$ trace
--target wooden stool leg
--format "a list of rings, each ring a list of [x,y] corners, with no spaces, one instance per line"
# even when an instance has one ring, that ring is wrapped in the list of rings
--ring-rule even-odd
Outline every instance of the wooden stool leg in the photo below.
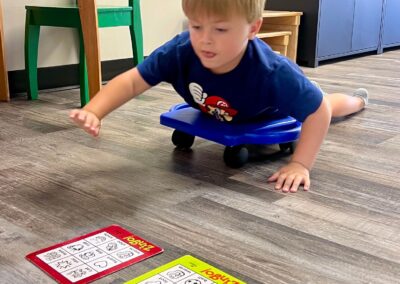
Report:
[[[28,11],[26,15],[25,34],[25,67],[27,79],[27,89],[28,99],[35,100],[38,98],[38,81],[37,72],[38,50],[40,30],[40,26],[30,25],[30,14]]]

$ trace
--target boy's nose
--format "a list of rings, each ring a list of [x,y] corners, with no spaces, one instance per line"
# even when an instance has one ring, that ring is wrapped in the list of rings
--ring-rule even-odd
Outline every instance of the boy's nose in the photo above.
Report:
[[[212,43],[212,39],[211,34],[210,32],[204,31],[202,37],[202,43],[206,44],[210,44]]]

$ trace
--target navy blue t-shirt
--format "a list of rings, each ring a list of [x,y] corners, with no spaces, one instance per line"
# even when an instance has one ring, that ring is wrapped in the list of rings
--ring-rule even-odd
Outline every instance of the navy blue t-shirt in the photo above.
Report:
[[[286,58],[277,54],[266,44],[257,38],[250,40],[243,57],[238,65],[232,71],[222,74],[215,74],[201,64],[192,47],[188,32],[183,32],[154,51],[148,58],[138,65],[138,69],[144,80],[150,85],[154,86],[163,81],[170,83],[188,104],[214,116],[221,121],[230,121],[234,122],[247,121],[270,116],[291,116],[302,122],[320,106],[322,99],[322,92],[307,79],[297,65]]]

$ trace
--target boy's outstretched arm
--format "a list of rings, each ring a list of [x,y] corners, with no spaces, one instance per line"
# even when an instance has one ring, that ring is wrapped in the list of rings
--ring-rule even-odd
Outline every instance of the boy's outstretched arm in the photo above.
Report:
[[[91,135],[98,136],[101,125],[101,121],[107,114],[143,92],[151,87],[142,77],[136,68],[134,68],[116,77],[112,80],[104,87],[101,90],[83,109],[75,109],[70,112],[70,118],[79,126]]]
[[[308,190],[310,186],[310,180],[309,173],[314,163],[321,145],[328,130],[331,118],[331,112],[329,104],[325,98],[323,98],[321,105],[313,114],[309,115],[302,125],[302,128],[299,140],[295,151],[290,162],[275,173],[267,180],[270,182],[276,182],[275,189],[285,192],[296,192],[300,185],[304,184],[304,190]]]

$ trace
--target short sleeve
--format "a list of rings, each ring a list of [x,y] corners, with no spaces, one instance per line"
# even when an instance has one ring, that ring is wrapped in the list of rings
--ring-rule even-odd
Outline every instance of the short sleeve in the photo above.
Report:
[[[173,83],[177,76],[178,72],[179,50],[179,46],[185,41],[187,36],[180,34],[175,37],[171,40],[161,46],[154,51],[141,63],[136,67],[143,78],[149,85],[154,86],[158,84],[163,81],[170,83]]]
[[[280,113],[291,116],[301,122],[305,121],[307,117],[316,111],[319,107],[322,101],[323,97],[321,90],[316,87],[303,73],[297,66],[285,60],[280,62],[279,66],[267,78],[269,89],[273,95],[273,103],[278,109]]]

